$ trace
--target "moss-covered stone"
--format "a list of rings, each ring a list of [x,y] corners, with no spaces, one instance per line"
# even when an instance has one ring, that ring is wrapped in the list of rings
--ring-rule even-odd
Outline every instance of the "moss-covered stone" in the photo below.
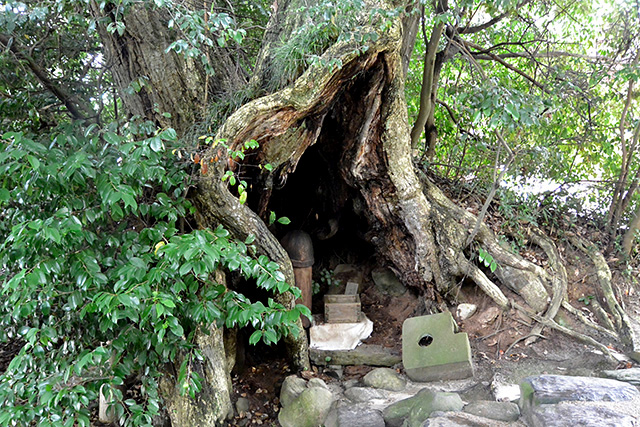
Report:
[[[415,381],[449,380],[466,378],[473,375],[473,370],[469,340],[466,333],[454,333],[455,322],[449,311],[433,315],[408,318],[403,325],[403,363],[408,377]]]

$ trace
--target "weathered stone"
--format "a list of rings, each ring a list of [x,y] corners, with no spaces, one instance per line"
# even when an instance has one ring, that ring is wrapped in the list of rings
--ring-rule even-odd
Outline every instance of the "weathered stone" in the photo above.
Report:
[[[330,410],[333,402],[333,394],[328,390],[321,387],[312,387],[306,389],[296,398],[286,406],[283,406],[278,415],[278,420],[282,427],[316,427],[322,425]]]
[[[351,380],[347,380],[342,383],[345,389],[347,389],[358,386],[360,383],[358,380],[354,379],[349,379]]]
[[[366,387],[353,387],[348,389],[344,392],[344,396],[354,402],[367,402],[374,399],[385,399],[385,394],[381,391],[377,389]]]
[[[413,427],[420,427],[433,411],[460,411],[464,405],[460,397],[457,393],[453,393],[435,392],[428,389],[423,389],[414,396],[397,402],[384,409],[383,416],[387,426],[394,427],[404,426]]]
[[[326,389],[329,390],[329,389],[325,381],[320,378],[312,378],[307,382],[307,387],[321,387]]]
[[[603,375],[609,378],[629,383],[636,386],[640,386],[640,368],[629,368],[631,369],[609,370],[603,371]]]
[[[369,345],[363,344],[352,350],[320,350],[310,348],[309,352],[311,361],[316,365],[340,365],[344,366],[355,365],[382,366],[394,366],[402,361],[402,356],[389,349],[376,345]]]
[[[591,377],[578,377],[554,375],[540,375],[526,378],[520,385],[521,393],[520,406],[524,413],[528,407],[543,404],[552,404],[564,401],[623,401],[632,399],[640,394],[636,388],[627,383],[610,379],[606,379]]]
[[[250,405],[249,404],[249,400],[243,397],[240,397],[236,402],[235,406],[238,414],[247,413],[249,412]]]
[[[456,316],[461,320],[466,320],[468,319],[476,313],[477,307],[475,304],[462,303],[457,306],[456,311]]]
[[[524,416],[526,424],[530,427],[565,427],[570,426],[593,427],[633,427],[637,426],[635,418],[629,415],[623,414],[608,408],[580,403],[560,403],[562,404],[549,405],[545,404],[532,407]]]
[[[303,379],[295,375],[291,375],[286,377],[282,385],[280,395],[280,402],[282,407],[286,407],[302,393],[307,387],[307,382]]]
[[[496,425],[506,425],[502,422],[498,422],[494,419],[491,419],[463,412],[445,412],[435,411],[430,416],[422,425],[422,427],[468,427],[472,426],[475,427],[496,427]]]
[[[325,427],[385,427],[385,423],[383,418],[381,412],[362,405],[354,405],[352,406],[346,406],[335,409],[332,410],[325,421]]]
[[[470,414],[494,420],[509,422],[510,421],[516,421],[520,415],[520,411],[518,405],[514,403],[508,402],[482,401],[475,401],[464,406],[463,411]]]
[[[403,284],[402,284],[391,270],[384,268],[379,268],[372,271],[372,278],[376,287],[381,293],[393,296],[401,296],[407,291]]]
[[[455,322],[449,312],[439,313],[439,314],[409,318],[404,321],[402,334],[403,356],[403,363],[408,377],[415,381],[449,380],[466,378],[473,375],[470,344],[466,333],[454,333]]]
[[[376,368],[364,376],[363,379],[364,384],[370,387],[385,389],[385,390],[398,391],[403,390],[406,386],[407,381],[398,374],[395,370],[388,368]]]
[[[502,312],[500,308],[492,306],[482,312],[478,314],[478,316],[474,319],[479,325],[486,326],[494,322],[497,318]]]

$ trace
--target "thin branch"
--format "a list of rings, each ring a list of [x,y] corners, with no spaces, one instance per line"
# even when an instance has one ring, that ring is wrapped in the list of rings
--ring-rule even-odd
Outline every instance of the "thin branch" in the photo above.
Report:
[[[468,25],[464,28],[456,28],[456,32],[459,34],[471,34],[475,33],[480,32],[494,25],[510,15],[513,12],[511,11],[506,11],[501,14],[482,24],[474,26],[470,26]],[[523,7],[532,0],[526,0],[516,6],[515,11]]]
[[[486,215],[489,207],[503,179],[511,164],[515,159],[515,154],[504,140],[500,132],[496,129],[495,133],[502,146],[504,146],[509,156],[509,157],[500,174],[497,178],[495,178],[490,191],[481,210],[478,215],[474,228],[466,240],[465,247],[468,247],[473,241],[478,233]],[[494,171],[498,168],[498,163],[499,149],[496,158],[496,163]]]
[[[546,59],[566,57],[582,59],[588,60],[596,62],[601,61],[608,61],[609,58],[602,56],[597,56],[580,54],[563,51],[546,51],[544,52],[528,53],[516,52],[512,52],[497,54],[496,56],[503,59],[512,58],[522,58],[533,59],[542,58]],[[490,60],[494,58],[486,54],[474,54],[476,58],[482,60]],[[493,46],[486,51],[492,51],[497,46]]]
[[[79,104],[74,100],[72,95],[68,94],[64,89],[57,85],[49,78],[48,73],[39,66],[29,55],[25,53],[23,48],[20,43],[13,38],[0,33],[0,43],[5,49],[9,49],[19,61],[24,61],[40,83],[57,98],[63,103],[73,118],[79,120],[83,120],[87,118],[86,113],[91,112],[90,108]]]
[[[490,52],[480,46],[462,39],[458,39],[467,47],[471,47],[478,50],[487,55],[492,59],[499,63],[505,67],[515,72],[523,77],[528,80],[537,87],[542,90],[547,91],[543,85],[537,81],[532,77],[518,68],[510,64],[501,58],[497,55]],[[470,52],[471,54],[475,56],[475,52]]]

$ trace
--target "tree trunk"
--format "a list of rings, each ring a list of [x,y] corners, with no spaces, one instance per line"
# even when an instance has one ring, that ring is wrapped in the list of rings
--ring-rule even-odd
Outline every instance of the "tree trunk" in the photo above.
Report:
[[[204,160],[219,159],[218,167],[209,167],[201,179],[199,211],[218,220],[237,223],[230,229],[238,228],[265,237],[265,249],[278,247],[268,234],[263,234],[261,222],[249,207],[253,207],[261,214],[284,207],[272,203],[280,190],[273,183],[286,183],[288,175],[293,175],[303,155],[313,156],[307,163],[327,165],[332,171],[317,171],[333,181],[325,184],[332,192],[330,203],[333,216],[323,212],[328,217],[340,217],[349,210],[367,224],[365,238],[396,273],[406,285],[416,288],[425,295],[427,304],[449,291],[458,278],[473,272],[472,277],[506,309],[505,295],[484,273],[470,262],[470,255],[463,253],[465,239],[477,222],[475,217],[454,205],[427,180],[425,188],[418,178],[411,159],[411,141],[404,97],[403,41],[402,26],[397,23],[375,43],[371,44],[365,54],[358,55],[356,42],[345,42],[332,45],[322,57],[327,61],[338,58],[344,66],[338,69],[319,66],[311,67],[291,85],[277,92],[246,104],[230,117],[216,135],[216,139],[225,140],[232,150],[236,150],[249,140],[257,140],[261,146],[233,171],[241,171],[253,183],[246,206],[240,204],[234,196],[225,196],[225,202],[220,204],[220,196],[226,191],[220,180],[229,162],[219,148],[210,148]],[[543,311],[547,304],[546,275],[542,269],[503,249],[487,227],[481,227],[476,239],[501,265],[496,277],[523,297],[535,311]],[[303,193],[314,193],[314,189],[301,186],[301,191],[290,195],[297,197],[296,204],[304,204]],[[260,166],[267,163],[273,166],[272,171]],[[277,260],[279,253],[270,253]]]
[[[115,85],[129,115],[142,117],[150,120],[160,127],[173,127],[181,136],[191,130],[196,122],[203,119],[207,101],[218,95],[231,93],[246,83],[237,72],[227,51],[217,48],[209,53],[209,57],[216,58],[211,63],[215,73],[214,77],[207,76],[199,58],[188,58],[184,55],[165,51],[178,36],[167,28],[170,17],[166,10],[153,7],[150,3],[136,4],[127,12],[116,17],[109,2],[103,11],[97,3],[92,1],[91,6],[94,17],[102,20],[103,24],[98,27]],[[120,19],[126,28],[121,35],[116,31],[111,33],[106,30],[106,22],[115,22]]]
[[[499,283],[522,297],[532,313],[549,323],[564,295],[554,294],[554,304],[543,319],[551,291],[560,289],[545,270],[504,248],[486,225],[477,225],[478,218],[451,202],[426,176],[420,176],[411,159],[411,138],[404,92],[407,53],[415,35],[415,19],[398,20],[362,53],[362,46],[354,40],[335,42],[322,55],[325,64],[337,60],[342,67],[315,65],[286,81],[268,84],[274,50],[278,42],[300,24],[296,0],[278,2],[266,34],[253,85],[266,95],[248,102],[231,115],[217,131],[215,139],[225,144],[212,144],[201,157],[202,166],[194,199],[201,227],[222,225],[240,240],[254,234],[257,250],[279,264],[288,284],[295,281],[291,262],[267,220],[269,211],[291,213],[294,228],[309,228],[306,218],[316,216],[337,225],[337,233],[350,233],[365,240],[405,284],[422,293],[427,310],[435,311],[463,276],[471,279],[504,310],[512,305]],[[202,107],[204,76],[193,64],[171,53],[164,55],[167,29],[161,29],[162,15],[141,6],[137,17],[127,16],[127,31],[121,36],[102,32],[118,86],[123,90],[133,79],[146,75],[148,88],[123,98],[129,111],[185,132]],[[306,337],[302,334],[285,339],[295,366],[302,369],[309,367]],[[209,389],[219,404],[201,409],[218,422],[227,415],[228,388]],[[241,203],[235,191],[222,178],[229,170],[247,182],[247,203]],[[474,264],[477,248],[485,249],[499,265],[494,274]],[[210,347],[211,362],[225,359],[220,338],[200,345]],[[230,159],[229,152],[240,150],[251,139],[260,145],[246,153],[244,159]],[[213,383],[225,384],[224,370],[211,370]],[[277,297],[287,307],[296,303],[289,293]],[[171,119],[156,113],[154,106],[171,113]],[[204,407],[178,401],[174,404],[186,408]],[[379,7],[379,2],[366,2],[370,10]],[[184,418],[176,425],[196,425]],[[466,242],[476,229],[470,247]],[[180,412],[188,419],[191,409]],[[351,223],[340,224],[347,216]],[[267,93],[274,87],[279,91]]]

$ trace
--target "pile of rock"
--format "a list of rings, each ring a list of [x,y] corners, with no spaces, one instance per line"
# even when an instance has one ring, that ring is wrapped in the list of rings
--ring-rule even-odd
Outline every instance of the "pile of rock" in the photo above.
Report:
[[[335,427],[341,426],[362,427],[485,426],[602,426],[640,427],[640,393],[633,384],[640,379],[640,372],[630,370],[620,377],[626,382],[611,379],[549,375],[541,375],[525,378],[520,385],[521,395],[518,403],[480,400],[465,402],[457,392],[443,390],[443,383],[413,383],[390,368],[378,368],[370,372],[359,381],[355,380],[329,384],[317,378],[307,381],[296,376],[289,376],[283,384],[280,397],[282,408],[279,415],[279,421],[283,427],[314,427],[318,426]],[[468,380],[463,386],[467,389],[473,380]]]

